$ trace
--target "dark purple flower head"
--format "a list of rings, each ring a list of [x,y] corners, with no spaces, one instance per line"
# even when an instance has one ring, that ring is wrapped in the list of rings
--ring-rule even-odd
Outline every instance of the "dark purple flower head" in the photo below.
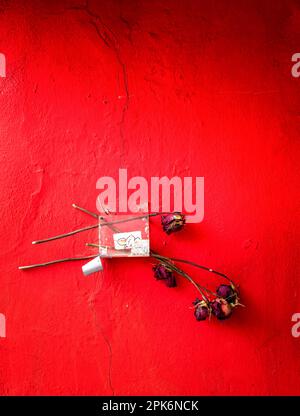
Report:
[[[237,298],[237,293],[231,285],[222,284],[217,288],[216,292],[219,297],[222,298],[226,299],[229,303],[235,303],[235,301]]]
[[[206,320],[206,319],[210,314],[210,310],[207,304],[204,300],[199,301],[201,300],[198,298],[196,298],[194,302],[191,303],[194,305],[194,314],[197,321],[201,321]]]
[[[216,298],[211,304],[212,313],[218,318],[216,319],[222,320],[226,319],[230,317],[232,313],[232,309],[230,305],[226,300],[221,298]]]
[[[209,310],[207,306],[200,306],[200,305],[195,308],[194,314],[197,321],[201,321],[206,320],[206,319],[209,315]]]
[[[167,268],[164,264],[160,263],[153,267],[155,278],[159,280],[163,280],[167,278],[170,273],[172,273],[170,269]]]
[[[155,278],[159,280],[165,280],[166,285],[169,287],[176,287],[176,280],[174,275],[171,269],[161,263],[159,263],[153,267],[154,273]]]
[[[167,287],[176,287],[177,285],[175,277],[173,273],[171,273],[168,278],[167,278],[165,282]]]
[[[172,213],[161,217],[161,224],[162,222],[163,230],[168,234],[172,234],[170,233],[176,232],[182,229],[185,223],[185,218],[183,214],[177,213]]]
[[[192,302],[193,305],[196,306],[201,302],[199,298],[196,298],[195,301]]]

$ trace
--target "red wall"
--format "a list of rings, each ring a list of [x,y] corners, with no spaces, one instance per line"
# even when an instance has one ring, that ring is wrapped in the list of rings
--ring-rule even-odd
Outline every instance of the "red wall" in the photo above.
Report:
[[[300,180],[296,168],[299,163],[300,99],[300,79],[291,76],[291,56],[300,50],[300,1],[222,0],[196,1],[91,1],[88,8],[82,8],[79,1],[11,1],[0,2],[0,50],[7,59],[7,78],[0,78],[0,144],[2,164],[0,183],[1,194],[0,309],[7,319],[7,338],[0,338],[0,394],[210,394],[300,394],[300,338],[293,338],[291,316],[299,310],[299,262],[295,251],[297,243],[296,191]],[[205,176],[205,219],[201,224],[188,225],[182,233],[163,238],[157,222],[152,225],[152,247],[158,251],[196,261],[227,273],[239,283],[245,309],[240,309],[226,322],[196,322],[189,307],[196,295],[194,289],[182,280],[176,289],[169,289],[153,278],[150,260],[119,260],[106,262],[104,273],[83,277],[80,263],[65,264],[27,272],[18,271],[18,265],[90,252],[83,246],[89,237],[84,235],[34,247],[30,241],[91,224],[93,219],[72,209],[73,201],[94,211],[97,197],[96,180],[105,174],[116,178],[120,167],[127,168],[129,176]],[[218,282],[199,270],[192,275],[213,288]]]

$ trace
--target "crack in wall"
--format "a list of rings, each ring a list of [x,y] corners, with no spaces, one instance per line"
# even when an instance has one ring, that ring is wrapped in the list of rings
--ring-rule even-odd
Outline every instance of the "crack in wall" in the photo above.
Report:
[[[98,317],[95,306],[95,301],[102,287],[102,285],[96,282],[96,286],[95,290],[91,293],[88,299],[88,305],[93,316],[96,333],[97,336],[98,332],[99,331],[108,348],[109,353],[108,374],[108,383],[113,396],[115,395],[114,387],[113,387],[111,374],[112,366],[112,362],[113,354],[111,344],[109,340],[106,335],[105,335],[101,325],[100,325]]]
[[[116,36],[112,29],[106,25],[98,14],[91,10],[88,0],[84,5],[71,6],[63,10],[71,10],[84,11],[91,19],[89,22],[95,30],[97,35],[104,45],[109,48],[114,52],[116,61],[120,67],[123,81],[124,95],[119,95],[119,99],[126,97],[122,109],[121,118],[119,124],[119,131],[121,142],[120,155],[120,159],[123,160],[124,152],[124,129],[126,114],[129,108],[130,95],[129,92],[127,68],[125,62],[123,61],[120,49],[120,45]],[[111,374],[113,353],[111,344],[104,332],[99,322],[98,316],[95,307],[95,300],[101,289],[101,285],[91,293],[88,299],[88,306],[93,315],[96,334],[97,335],[99,331],[108,348],[109,353],[108,376],[108,383],[113,396],[115,395],[114,387],[113,387]],[[124,19],[120,19],[124,22]]]
[[[119,41],[118,41],[117,37],[110,27],[105,24],[99,14],[92,11],[89,5],[89,1],[87,0],[84,5],[72,6],[69,7],[68,10],[80,10],[86,12],[91,19],[89,23],[93,26],[95,30],[97,35],[105,45],[105,46],[109,48],[114,52],[116,60],[121,70],[123,82],[124,94],[125,99],[124,104],[122,108],[121,118],[119,122],[119,132],[121,141],[120,158],[123,161],[124,151],[124,145],[125,141],[124,134],[124,129],[126,114],[129,108],[130,94],[129,95],[128,77],[127,68],[125,63],[122,58]],[[121,95],[119,98],[123,98]]]

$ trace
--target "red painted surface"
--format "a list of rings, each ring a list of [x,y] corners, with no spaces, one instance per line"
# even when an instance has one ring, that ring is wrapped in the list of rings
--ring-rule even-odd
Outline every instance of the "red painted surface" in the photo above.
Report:
[[[0,311],[7,316],[7,337],[0,339],[0,394],[260,394],[300,394],[300,340],[291,336],[291,315],[299,310],[299,261],[296,254],[298,223],[296,218],[299,156],[300,106],[300,79],[291,77],[291,56],[300,49],[300,6],[298,1],[108,1],[90,2],[88,10],[78,1],[2,1],[0,17],[0,50],[7,58],[7,77],[0,79],[1,210]],[[223,271],[239,282],[245,309],[239,309],[228,322],[196,322],[189,307],[196,294],[192,287],[182,280],[177,289],[169,289],[152,277],[151,262],[140,260],[118,260],[106,262],[104,274],[83,277],[80,263],[67,264],[26,272],[17,270],[18,265],[78,254],[89,254],[84,245],[89,236],[80,236],[34,247],[30,241],[91,224],[92,219],[72,209],[71,202],[95,210],[97,178],[106,175],[117,177],[119,167],[127,168],[129,176],[205,176],[205,218],[202,223],[189,226],[181,233],[163,238],[158,223],[152,222],[153,248],[167,254],[181,256]],[[193,276],[203,282],[218,283],[199,270]]]

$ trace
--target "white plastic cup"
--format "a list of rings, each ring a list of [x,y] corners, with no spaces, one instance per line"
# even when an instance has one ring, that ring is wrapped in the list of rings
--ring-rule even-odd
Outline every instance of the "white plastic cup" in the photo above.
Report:
[[[87,276],[93,273],[104,270],[103,269],[102,263],[100,257],[101,256],[98,256],[82,266],[82,271],[85,276]]]

